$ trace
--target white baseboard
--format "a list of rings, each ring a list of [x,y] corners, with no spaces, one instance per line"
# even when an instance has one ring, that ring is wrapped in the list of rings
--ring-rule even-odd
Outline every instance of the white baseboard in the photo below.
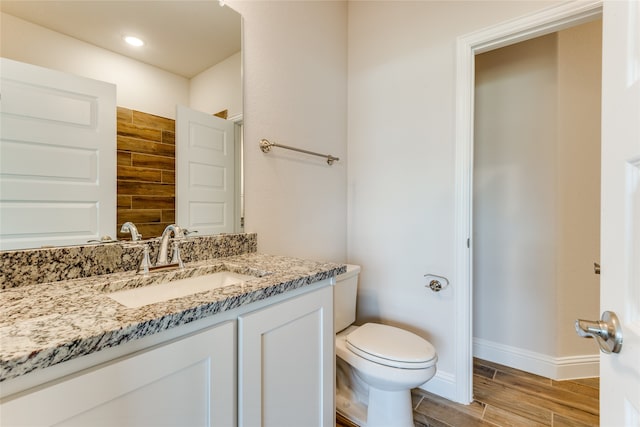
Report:
[[[594,377],[599,377],[599,365],[600,357],[599,353],[595,354],[563,357],[555,357],[478,338],[473,338],[473,355],[478,358],[504,365],[549,378],[556,380],[561,380]]]

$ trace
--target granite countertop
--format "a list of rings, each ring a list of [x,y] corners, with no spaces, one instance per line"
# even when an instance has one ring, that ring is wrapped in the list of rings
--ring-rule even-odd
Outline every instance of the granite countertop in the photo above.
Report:
[[[185,269],[153,272],[146,277],[132,272],[116,273],[93,277],[23,286],[0,290],[0,382],[88,354],[181,325],[314,283],[346,271],[346,266],[287,257],[250,253],[185,264]],[[127,308],[108,297],[107,292],[206,274],[223,270],[258,276],[245,282],[137,308]]]

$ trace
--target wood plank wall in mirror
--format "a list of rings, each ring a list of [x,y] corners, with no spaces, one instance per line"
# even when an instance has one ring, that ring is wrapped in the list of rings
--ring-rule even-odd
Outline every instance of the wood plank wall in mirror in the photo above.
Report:
[[[144,238],[159,237],[166,226],[175,222],[175,120],[161,117],[138,111],[118,107],[117,112],[117,221],[118,239],[128,239],[130,235],[118,232],[125,221],[133,221]]]

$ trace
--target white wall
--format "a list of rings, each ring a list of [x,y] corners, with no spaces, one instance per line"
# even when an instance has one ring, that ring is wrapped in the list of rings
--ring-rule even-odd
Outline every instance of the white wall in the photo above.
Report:
[[[602,20],[558,32],[558,82],[560,90],[558,94],[558,163],[562,165],[558,173],[558,222],[560,237],[557,253],[558,270],[556,280],[559,285],[556,298],[559,302],[557,317],[560,326],[556,339],[556,356],[567,356],[591,354],[597,356],[599,352],[593,342],[578,337],[573,326],[575,319],[600,319],[600,276],[594,274],[593,262],[600,262],[600,214],[601,116]]]
[[[560,232],[556,217],[556,185],[560,168],[557,164],[557,84],[556,38],[553,34],[476,56],[476,90],[475,105],[473,254],[474,338],[554,356],[557,305],[556,294],[556,242]],[[554,331],[553,335],[538,331]]]
[[[574,331],[575,318],[599,319],[599,277],[593,273],[593,262],[599,260],[600,184],[600,114],[601,20],[476,56],[476,85],[474,165],[474,349],[478,357],[554,378],[598,375],[598,349],[588,340],[581,339]]]
[[[549,6],[549,2],[458,1],[454,2],[349,2],[348,211],[348,261],[363,265],[358,310],[360,320],[382,318],[388,323],[404,325],[430,340],[436,347],[439,356],[437,376],[424,387],[455,398],[455,341],[454,332],[456,317],[454,299],[458,284],[454,283],[447,289],[437,294],[425,288],[424,273],[434,273],[452,277],[454,270],[454,139],[455,59],[456,37]]]
[[[243,15],[243,36],[245,179],[245,194],[246,232],[258,232],[258,249],[262,252],[336,261],[346,261],[346,159],[347,115],[346,107],[347,85],[347,6],[345,2],[327,1],[233,1],[226,2]],[[257,144],[263,138],[288,145],[341,157],[339,161],[330,166],[322,159],[278,148],[267,154],[261,152]]]
[[[117,105],[165,117],[175,118],[175,104],[189,105],[189,80],[162,70],[97,47],[62,34],[25,21],[2,12],[1,17],[1,45],[0,54],[4,57],[112,83],[117,85]]]
[[[224,110],[228,110],[228,117],[231,118],[242,114],[242,62],[241,64],[242,53],[238,52],[221,62],[193,77],[190,81],[189,91],[190,107],[196,110],[213,114],[217,113]]]

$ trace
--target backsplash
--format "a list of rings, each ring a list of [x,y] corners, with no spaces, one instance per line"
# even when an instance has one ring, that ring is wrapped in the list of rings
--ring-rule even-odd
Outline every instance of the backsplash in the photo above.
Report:
[[[6,251],[0,252],[0,290],[26,285],[53,282],[121,272],[137,270],[142,258],[143,244],[122,241],[114,243]],[[180,241],[180,250],[182,259],[185,263],[257,252],[257,233],[243,233],[208,236],[188,237]],[[156,260],[159,243],[159,238],[141,241],[150,245],[152,262]]]

